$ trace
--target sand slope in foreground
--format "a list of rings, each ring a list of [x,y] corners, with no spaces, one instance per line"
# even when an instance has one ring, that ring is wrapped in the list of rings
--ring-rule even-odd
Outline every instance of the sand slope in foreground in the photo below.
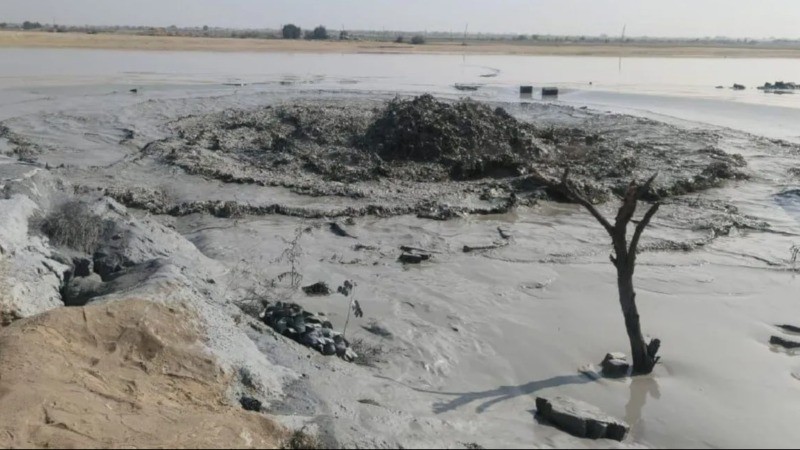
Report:
[[[0,447],[123,447],[130,448],[153,447],[253,447],[276,448],[285,435],[281,428],[266,417],[228,405],[224,396],[228,380],[214,360],[201,349],[199,328],[189,312],[140,300],[119,302],[53,310],[38,316],[18,321],[0,331]]]

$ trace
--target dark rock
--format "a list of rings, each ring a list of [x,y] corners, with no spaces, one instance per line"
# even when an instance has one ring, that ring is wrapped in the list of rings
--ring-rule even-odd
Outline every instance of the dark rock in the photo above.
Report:
[[[72,274],[76,277],[87,277],[93,273],[93,261],[87,258],[77,257],[72,259],[72,264],[74,269]]]
[[[262,410],[262,402],[254,398],[246,396],[240,397],[240,403],[243,409],[248,410],[246,411],[261,412]]]
[[[329,225],[329,227],[331,232],[338,236],[343,237],[355,238],[356,237],[350,234],[345,230],[337,223],[332,221]]]
[[[602,375],[608,378],[620,378],[628,376],[630,365],[627,363],[625,355],[620,353],[608,353],[601,363]]]
[[[322,323],[320,318],[304,310],[298,304],[278,302],[267,306],[262,320],[278,333],[303,345],[326,355],[336,355],[350,362],[349,344],[342,335],[333,331],[331,322]]]
[[[737,90],[743,90],[747,88],[743,85],[739,84],[734,84],[732,88],[732,89]]]
[[[308,286],[302,287],[302,289],[306,295],[313,296],[323,296],[330,295],[331,291],[330,287],[324,282],[318,282]]]
[[[101,276],[102,280],[108,280],[113,275],[121,271],[125,266],[123,258],[116,254],[99,251],[94,253],[93,258],[93,268],[95,273]]]
[[[419,264],[424,261],[430,260],[430,255],[424,254],[416,254],[402,253],[398,259],[401,263],[406,264]]]
[[[323,349],[322,353],[327,356],[333,355],[337,354],[337,351],[335,343],[331,342],[326,342],[323,348]]]
[[[595,439],[605,438],[620,441],[624,440],[630,428],[628,424],[605,414],[597,408],[584,402],[565,397],[557,397],[550,399],[537,397],[536,406],[539,417],[551,423],[560,429],[577,437]]]
[[[85,306],[91,299],[109,293],[109,286],[105,284],[99,275],[95,274],[90,274],[89,276],[83,277],[73,277],[67,281],[65,285],[61,287],[61,297],[65,306]]]
[[[347,344],[341,336],[336,336],[341,339],[334,339],[334,344],[337,356],[342,357],[344,357],[346,353],[348,348]]]
[[[778,336],[772,336],[770,339],[770,344],[782,347],[791,350],[795,349],[800,348],[800,342],[792,341],[784,339]]]

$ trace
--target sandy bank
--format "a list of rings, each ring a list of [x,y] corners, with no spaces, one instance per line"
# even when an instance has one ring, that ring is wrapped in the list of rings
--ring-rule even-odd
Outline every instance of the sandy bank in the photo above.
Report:
[[[228,404],[225,398],[228,378],[199,344],[201,332],[189,312],[139,300],[131,300],[109,304],[56,310],[16,323],[0,331],[0,429],[0,447],[55,447],[68,448],[121,447],[248,447],[277,448],[285,433],[282,428],[263,415],[248,412]]]
[[[678,45],[671,43],[634,43],[625,45],[524,42],[472,42],[465,46],[455,42],[435,42],[420,46],[382,42],[354,41],[298,41],[251,39],[173,37],[99,34],[15,32],[0,32],[0,47],[43,48],[71,48],[133,50],[180,51],[257,52],[351,53],[444,54],[479,54],[563,56],[650,57],[754,58],[800,58],[800,48],[759,45],[736,46],[688,45]]]

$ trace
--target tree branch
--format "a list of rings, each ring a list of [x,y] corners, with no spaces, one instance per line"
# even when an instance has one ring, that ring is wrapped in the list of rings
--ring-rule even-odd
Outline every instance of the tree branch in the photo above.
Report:
[[[633,217],[637,206],[637,202],[649,188],[659,173],[655,173],[646,181],[641,186],[637,186],[635,181],[631,181],[624,195],[622,204],[619,209],[616,219],[616,226],[624,229]]]
[[[616,267],[618,263],[618,261],[614,254],[609,254],[609,258],[612,264]]]
[[[570,186],[568,176],[569,178],[569,169],[566,169],[563,175],[559,186],[563,193],[581,205],[590,212],[601,225],[605,228],[609,235],[613,235],[614,228],[612,226],[604,216],[597,210],[595,206]]]
[[[654,216],[660,207],[660,203],[654,203],[650,208],[645,214],[643,218],[637,225],[634,232],[629,248],[629,255],[634,256],[637,249],[638,243],[642,234],[644,230],[648,225],[653,216]]]
[[[653,182],[658,175],[658,172],[655,172],[639,189],[638,196],[639,198],[643,197],[646,192],[650,187]]]

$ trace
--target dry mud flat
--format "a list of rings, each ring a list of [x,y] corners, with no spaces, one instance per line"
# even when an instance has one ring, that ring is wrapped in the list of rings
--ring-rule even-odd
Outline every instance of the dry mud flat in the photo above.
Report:
[[[242,446],[281,445],[290,430],[304,430],[327,446],[365,447],[564,446],[613,446],[617,443],[578,440],[534,420],[530,413],[539,394],[565,394],[589,402],[633,425],[624,446],[719,445],[754,441],[752,434],[728,429],[740,417],[779,430],[757,442],[781,446],[798,437],[787,392],[797,392],[790,353],[771,353],[767,344],[774,322],[790,322],[798,311],[787,295],[792,266],[787,254],[796,236],[796,223],[769,199],[792,181],[791,162],[799,152],[795,146],[730,131],[552,105],[493,105],[428,97],[387,99],[340,95],[319,100],[300,94],[138,100],[124,110],[105,101],[74,106],[43,105],[42,111],[4,121],[0,133],[9,157],[0,161],[3,191],[0,242],[3,329],[0,339],[13,339],[32,328],[31,343],[44,341],[34,321],[57,321],[73,344],[75,376],[42,370],[35,379],[92,399],[113,397],[112,408],[130,408],[131,420],[140,420],[145,411],[164,416],[182,411],[186,420],[212,421],[219,413],[236,423],[237,437],[217,433],[209,424],[207,439],[243,439]],[[648,199],[666,203],[644,240],[638,283],[644,327],[664,340],[664,361],[652,377],[630,381],[592,380],[577,369],[625,346],[603,230],[547,187],[566,167],[587,196],[612,212],[616,193],[632,178],[660,172]],[[354,364],[310,349],[276,332],[258,317],[277,301],[296,302],[341,332],[352,304],[342,294],[311,296],[296,288],[322,281],[334,288],[351,279],[365,317],[350,319],[347,339],[359,355]],[[39,432],[11,432],[7,445],[114,445],[126,436],[46,413]],[[54,219],[82,216],[98,230],[90,242],[51,232]],[[135,344],[118,351],[103,345],[116,333],[129,333]],[[32,366],[11,366],[2,380],[26,379]],[[405,246],[407,254],[430,255],[421,265],[398,262]],[[244,398],[261,401],[262,413],[241,411]],[[53,409],[44,387],[30,403]],[[735,357],[708,363],[707,355],[722,348]],[[761,275],[771,278],[755,298],[753,284]],[[95,328],[98,314],[120,318]],[[742,412],[742,404],[755,405],[758,417]],[[142,445],[152,445],[159,437],[143,436]],[[172,405],[161,397],[172,395],[182,401]],[[178,325],[160,329],[162,318]],[[752,364],[741,376],[741,361]],[[100,375],[103,390],[91,383]]]

